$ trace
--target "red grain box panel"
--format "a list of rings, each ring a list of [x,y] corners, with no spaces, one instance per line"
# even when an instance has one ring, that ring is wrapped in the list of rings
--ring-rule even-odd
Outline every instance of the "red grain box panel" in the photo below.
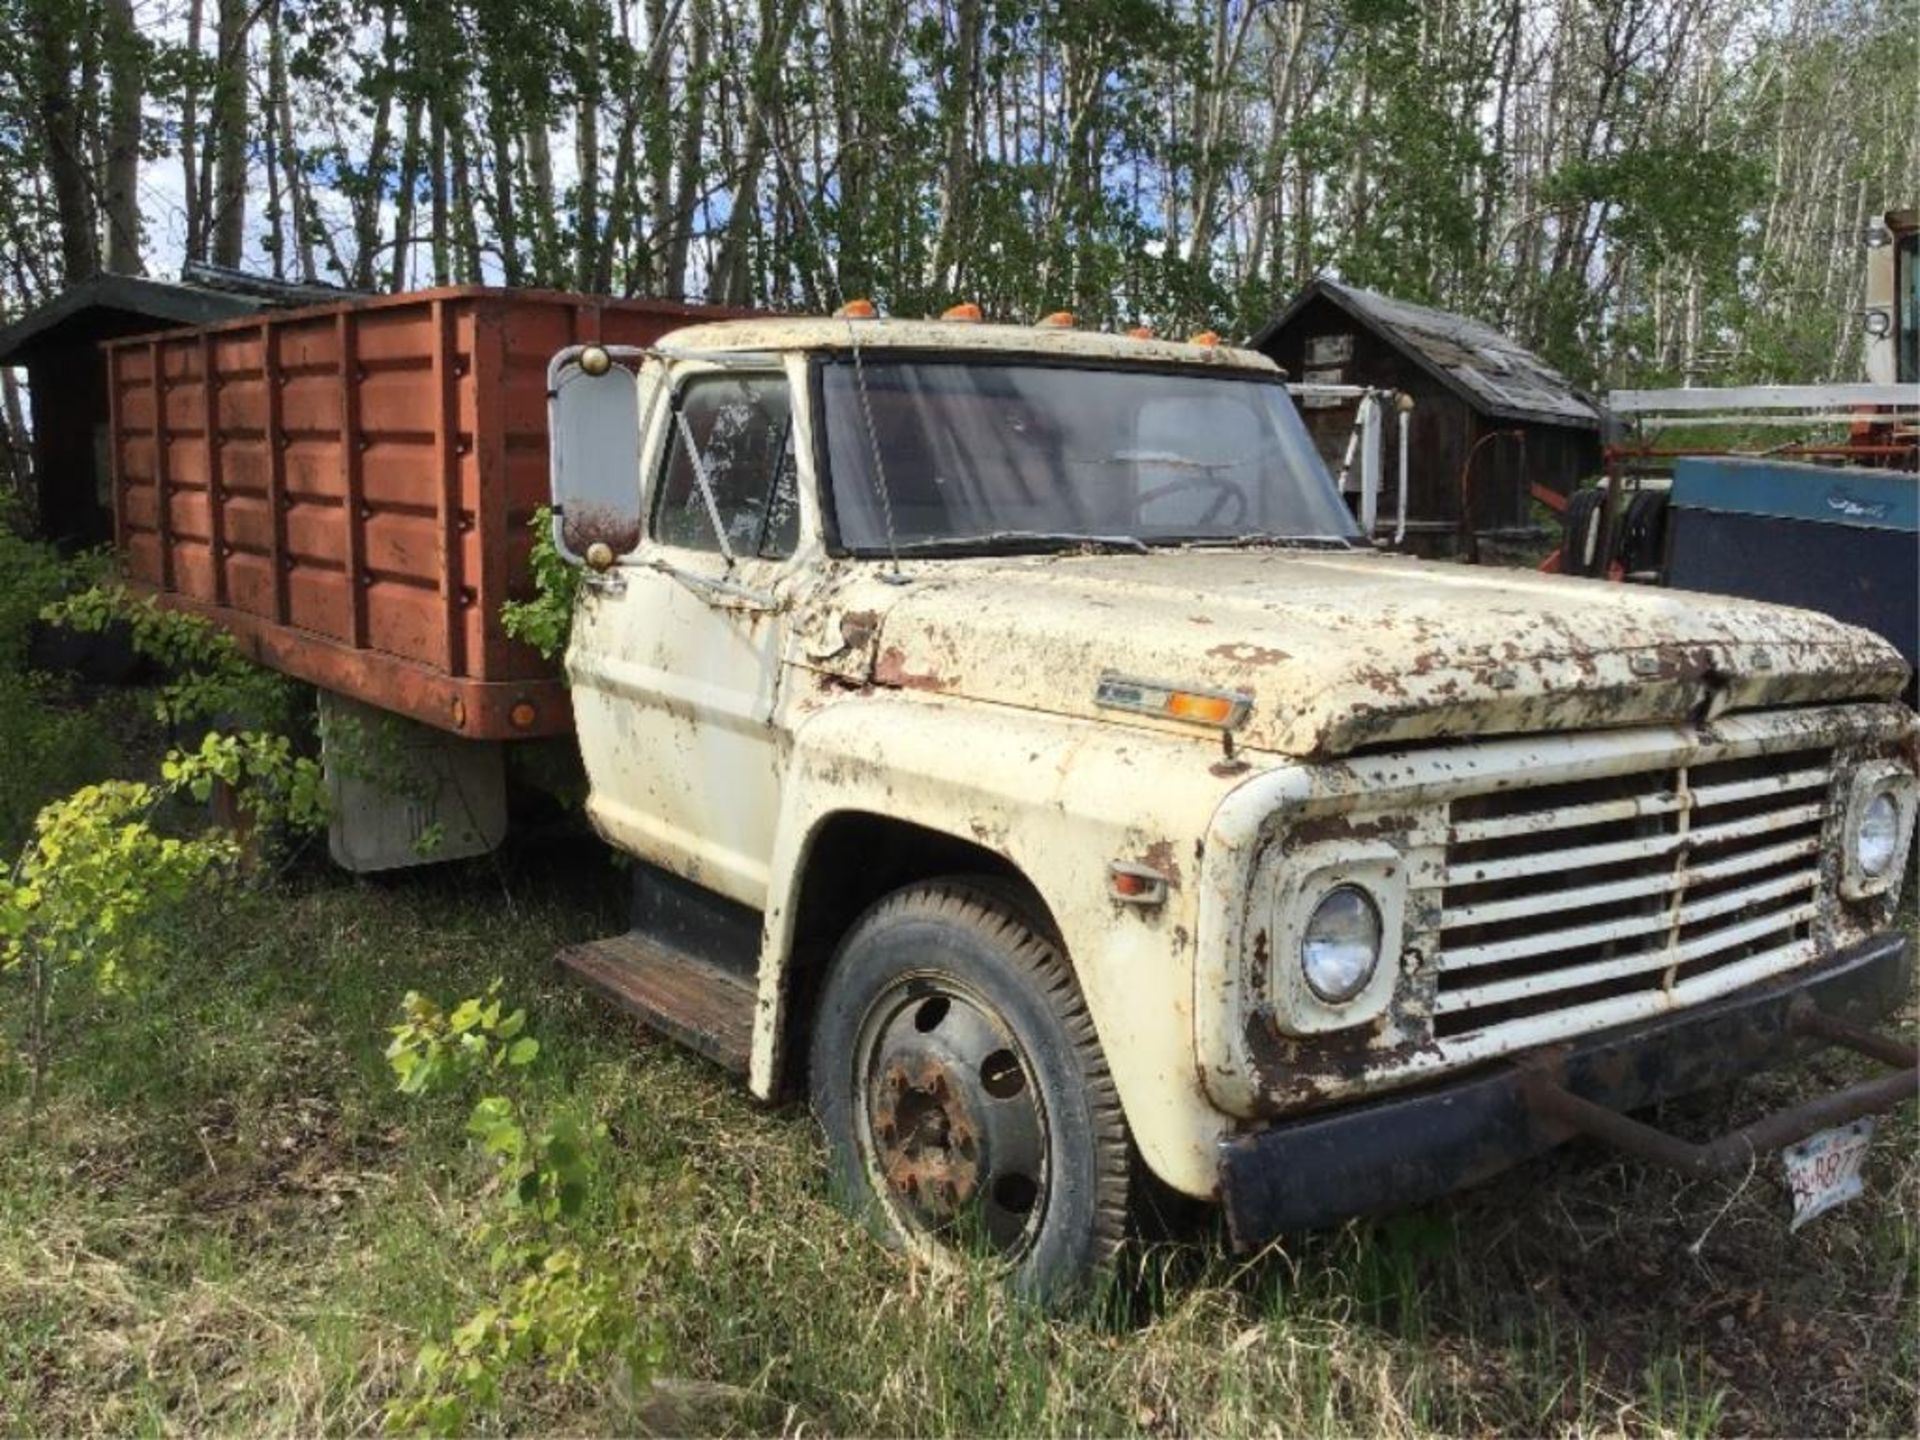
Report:
[[[260,661],[315,684],[475,739],[527,738],[566,732],[572,719],[559,669],[503,633],[500,604],[531,595],[528,523],[547,496],[546,364],[559,348],[591,340],[641,346],[680,326],[748,312],[647,300],[616,301],[549,292],[462,287],[275,313],[106,345],[112,412],[116,537],[123,570],[135,585],[227,626]]]

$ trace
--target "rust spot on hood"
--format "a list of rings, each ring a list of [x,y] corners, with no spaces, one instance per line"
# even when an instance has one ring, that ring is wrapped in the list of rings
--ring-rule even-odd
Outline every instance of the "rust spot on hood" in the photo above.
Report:
[[[875,611],[850,611],[842,615],[839,621],[840,636],[849,649],[858,649],[864,647],[872,640],[879,627],[879,617]]]
[[[948,690],[953,682],[945,677],[928,672],[914,671],[908,668],[908,658],[898,646],[889,646],[880,656],[874,668],[874,679],[877,684],[889,687],[941,692]]]
[[[1280,649],[1247,642],[1231,642],[1211,647],[1207,652],[1210,656],[1249,666],[1264,666],[1282,663],[1291,658],[1289,653]]]

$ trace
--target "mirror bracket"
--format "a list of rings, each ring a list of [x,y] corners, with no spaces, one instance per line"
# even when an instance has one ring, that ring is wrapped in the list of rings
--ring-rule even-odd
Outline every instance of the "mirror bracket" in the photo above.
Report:
[[[623,573],[617,568],[601,572],[586,570],[581,574],[581,583],[584,588],[598,593],[616,596],[624,594],[627,588],[627,581]]]
[[[652,568],[690,589],[709,604],[718,608],[756,613],[774,613],[784,609],[784,601],[777,595],[742,585],[730,579],[717,579],[682,569],[658,558],[645,562]]]

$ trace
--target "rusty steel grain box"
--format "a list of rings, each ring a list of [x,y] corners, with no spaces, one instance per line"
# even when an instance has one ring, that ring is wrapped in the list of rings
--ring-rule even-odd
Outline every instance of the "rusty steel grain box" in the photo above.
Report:
[[[640,346],[683,324],[742,312],[650,300],[603,300],[552,292],[458,287],[269,314],[106,345],[116,546],[131,585],[227,626],[256,659],[301,679],[467,737],[495,740],[563,733],[572,721],[559,668],[503,633],[501,602],[531,595],[529,519],[549,493],[545,365],[556,350],[586,340]]]

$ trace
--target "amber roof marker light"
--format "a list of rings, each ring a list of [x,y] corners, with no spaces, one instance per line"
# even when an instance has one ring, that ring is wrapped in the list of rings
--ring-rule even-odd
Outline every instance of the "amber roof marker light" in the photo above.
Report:
[[[1075,319],[1071,311],[1059,310],[1047,314],[1035,322],[1035,328],[1048,328],[1069,329],[1074,327]]]
[[[944,321],[967,323],[981,323],[984,314],[978,304],[971,302],[964,302],[952,306],[943,311],[939,318]]]
[[[832,318],[841,319],[876,319],[878,312],[873,300],[865,298],[855,298],[847,301],[832,312]]]

